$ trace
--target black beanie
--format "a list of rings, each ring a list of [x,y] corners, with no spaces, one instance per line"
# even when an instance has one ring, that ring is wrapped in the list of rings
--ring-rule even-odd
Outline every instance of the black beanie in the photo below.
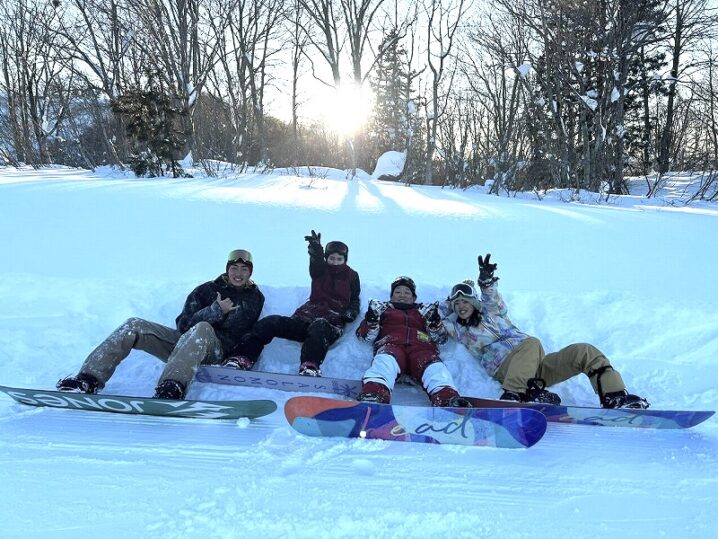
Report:
[[[414,281],[410,277],[404,276],[399,276],[392,282],[391,287],[391,295],[393,295],[395,288],[402,285],[408,287],[412,293],[413,296],[416,297],[416,286]]]
[[[325,259],[329,257],[332,254],[338,254],[344,256],[346,262],[348,259],[348,246],[344,243],[340,241],[331,241],[326,244],[324,255]]]

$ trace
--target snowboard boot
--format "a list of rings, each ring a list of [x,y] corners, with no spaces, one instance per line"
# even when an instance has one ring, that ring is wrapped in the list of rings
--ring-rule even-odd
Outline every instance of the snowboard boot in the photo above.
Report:
[[[390,392],[388,388],[382,384],[375,382],[367,382],[362,385],[361,393],[357,397],[357,401],[372,402],[385,404],[389,404],[390,400]]]
[[[249,358],[241,355],[227,357],[222,364],[222,368],[223,367],[231,368],[239,370],[250,370],[253,366],[254,362]]]
[[[598,368],[588,373],[589,378],[596,375],[596,381],[597,391],[600,398],[601,406],[604,408],[615,409],[619,408],[638,409],[646,409],[650,406],[646,399],[640,397],[629,393],[626,390],[604,393],[601,381],[603,374],[608,370],[613,370],[613,366],[608,365]]]
[[[621,391],[608,393],[603,396],[601,400],[601,404],[603,408],[616,409],[622,408],[635,409],[646,409],[650,406],[646,399],[630,394],[625,390]]]
[[[450,398],[447,407],[466,408],[472,408],[473,406],[470,401],[466,398],[461,396],[455,396]]]
[[[319,367],[313,362],[306,361],[301,363],[299,370],[299,375],[305,376],[320,377],[321,373]]]
[[[76,375],[67,377],[58,381],[56,385],[57,391],[80,393],[95,394],[100,388],[99,381],[92,375],[81,372]]]
[[[153,398],[157,399],[178,400],[184,399],[185,393],[185,385],[178,381],[170,379],[166,379],[157,385]]]
[[[528,388],[525,397],[525,402],[534,402],[555,405],[559,405],[561,401],[560,397],[556,394],[545,389],[545,381],[540,378],[530,378],[527,383]]]
[[[499,400],[520,402],[523,400],[522,396],[518,393],[508,390],[504,390],[502,394],[499,398]]]
[[[439,407],[447,407],[452,405],[448,404],[454,399],[461,398],[456,389],[449,386],[445,386],[429,395],[432,406]]]

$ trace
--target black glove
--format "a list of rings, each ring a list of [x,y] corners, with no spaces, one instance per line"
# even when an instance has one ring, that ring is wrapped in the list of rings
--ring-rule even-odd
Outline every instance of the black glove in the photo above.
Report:
[[[438,329],[441,323],[441,317],[438,311],[438,304],[433,302],[425,312],[424,316],[427,323],[427,329],[434,330]]]
[[[323,249],[321,243],[321,233],[316,233],[313,229],[310,235],[303,238],[309,243],[308,247],[308,251],[310,256],[323,256]]]
[[[480,287],[484,288],[489,286],[498,280],[498,278],[493,276],[498,264],[490,264],[490,258],[491,254],[489,253],[485,256],[485,260],[482,256],[478,256],[478,264],[480,269],[478,282]]]

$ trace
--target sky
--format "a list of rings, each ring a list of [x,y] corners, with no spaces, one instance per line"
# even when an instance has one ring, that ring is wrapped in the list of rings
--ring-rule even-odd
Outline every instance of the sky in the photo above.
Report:
[[[679,175],[654,199],[643,198],[637,181],[634,194],[598,204],[598,195],[583,192],[580,202],[570,202],[570,192],[496,198],[479,186],[464,190],[409,186],[375,180],[389,165],[347,181],[346,171],[326,170],[326,177],[295,176],[286,171],[188,179],[140,179],[105,167],[94,172],[65,168],[0,168],[0,385],[51,389],[59,378],[76,372],[87,354],[124,320],[134,315],[171,326],[190,290],[221,273],[229,250],[245,247],[254,253],[254,278],[267,298],[263,314],[291,314],[310,294],[305,235],[312,230],[349,244],[349,264],[361,275],[363,312],[370,299],[388,299],[390,281],[400,274],[414,277],[420,303],[443,299],[454,282],[478,275],[477,255],[491,253],[512,321],[553,351],[575,342],[591,342],[609,357],[631,391],[647,398],[655,409],[716,410],[718,401],[718,288],[715,283],[718,205],[680,202],[693,179]],[[714,418],[688,431],[659,431],[550,424],[545,437],[532,448],[519,450],[305,437],[289,428],[281,409],[292,393],[195,382],[189,389],[189,399],[272,399],[279,405],[276,413],[250,422],[152,418],[24,407],[0,395],[0,523],[0,537],[266,537],[270,538],[401,537],[713,537],[718,493],[718,421]],[[451,341],[439,349],[462,395],[497,397],[501,389],[462,347]],[[108,394],[151,396],[163,363],[141,352],[132,352],[103,390]],[[322,369],[326,376],[359,379],[371,360],[371,347],[353,337],[356,321],[330,351]],[[265,350],[256,369],[294,374],[299,366],[299,344],[275,339]],[[553,387],[565,403],[589,406],[598,404],[586,378],[578,377]],[[419,390],[399,386],[393,402],[420,405]]]

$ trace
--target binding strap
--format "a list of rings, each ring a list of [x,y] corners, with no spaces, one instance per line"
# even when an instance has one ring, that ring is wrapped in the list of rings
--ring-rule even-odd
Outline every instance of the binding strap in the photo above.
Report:
[[[595,369],[588,372],[587,375],[590,378],[596,376],[596,380],[598,392],[602,402],[604,398],[604,393],[602,388],[601,379],[602,375],[608,370],[613,370],[613,366],[607,365]]]

